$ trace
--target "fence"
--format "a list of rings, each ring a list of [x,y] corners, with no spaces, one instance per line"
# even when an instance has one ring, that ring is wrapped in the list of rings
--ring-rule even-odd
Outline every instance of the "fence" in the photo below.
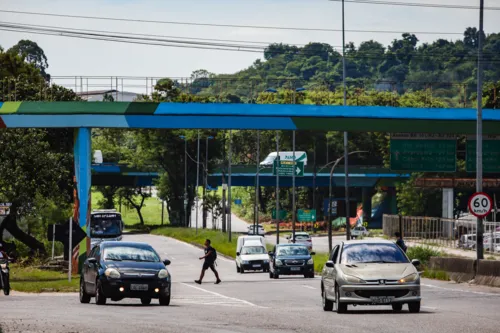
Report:
[[[428,217],[422,217],[391,215],[384,215],[383,220],[383,232],[385,236],[393,237],[395,232],[401,232],[405,240],[409,242],[441,247],[456,248],[466,250],[476,250],[476,237],[477,225],[475,220],[468,220]],[[484,222],[484,240],[483,242],[485,251],[492,253],[500,253],[500,222]]]

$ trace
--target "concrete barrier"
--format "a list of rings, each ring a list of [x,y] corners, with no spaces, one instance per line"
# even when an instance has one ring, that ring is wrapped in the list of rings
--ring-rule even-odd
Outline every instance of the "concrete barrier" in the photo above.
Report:
[[[446,271],[449,275],[450,279],[459,283],[464,282],[468,282],[474,279],[476,271],[476,260],[472,259],[463,258],[443,257],[431,257],[429,263],[429,268],[433,270]]]
[[[479,260],[477,270],[477,274],[475,278],[475,283],[483,285],[493,286],[496,287],[500,287],[500,261],[492,260]]]

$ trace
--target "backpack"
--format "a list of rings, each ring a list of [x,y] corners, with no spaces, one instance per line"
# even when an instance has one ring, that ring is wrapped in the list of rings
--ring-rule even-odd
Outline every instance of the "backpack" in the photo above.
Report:
[[[213,251],[212,258],[214,262],[217,260],[217,252],[214,247],[213,249],[212,247]]]

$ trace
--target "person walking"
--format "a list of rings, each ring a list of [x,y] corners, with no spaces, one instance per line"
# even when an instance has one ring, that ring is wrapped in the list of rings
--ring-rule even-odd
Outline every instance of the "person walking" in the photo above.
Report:
[[[209,268],[214,272],[216,279],[215,285],[221,283],[218,272],[215,268],[217,256],[216,250],[211,246],[211,241],[207,238],[204,244],[205,246],[205,255],[199,258],[201,260],[205,259],[203,265],[199,280],[195,280],[195,283],[200,284],[201,284],[205,274],[205,271]]]
[[[395,232],[395,236],[397,239],[396,244],[406,253],[407,250],[407,246],[406,246],[404,241],[402,237],[400,232]]]

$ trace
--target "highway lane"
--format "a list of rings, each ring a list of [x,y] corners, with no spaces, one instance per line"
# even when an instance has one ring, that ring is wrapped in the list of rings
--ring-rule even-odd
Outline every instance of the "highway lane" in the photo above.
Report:
[[[170,269],[174,281],[172,302],[170,307],[142,306],[138,300],[126,300],[116,303],[110,302],[105,306],[78,303],[78,294],[50,294],[34,295],[14,293],[8,297],[0,297],[0,322],[5,332],[52,332],[56,333],[77,332],[118,332],[122,333],[142,331],[155,332],[215,332],[219,333],[234,332],[361,332],[380,333],[409,331],[450,333],[479,331],[483,333],[497,332],[500,324],[500,293],[498,289],[427,280],[423,280],[423,305],[421,314],[409,314],[406,310],[400,314],[392,313],[388,307],[349,307],[350,313],[342,315],[323,312],[321,308],[320,289],[320,279],[286,278],[271,281],[267,274],[258,273],[238,274],[233,261],[219,257],[218,269],[223,281],[220,285],[214,285],[215,278],[209,270],[206,275],[206,280],[201,286],[192,283],[198,276],[201,263],[197,258],[202,255],[202,250],[178,241],[162,237],[149,235],[130,235],[125,240],[144,241],[153,245],[162,256],[172,260]]]

